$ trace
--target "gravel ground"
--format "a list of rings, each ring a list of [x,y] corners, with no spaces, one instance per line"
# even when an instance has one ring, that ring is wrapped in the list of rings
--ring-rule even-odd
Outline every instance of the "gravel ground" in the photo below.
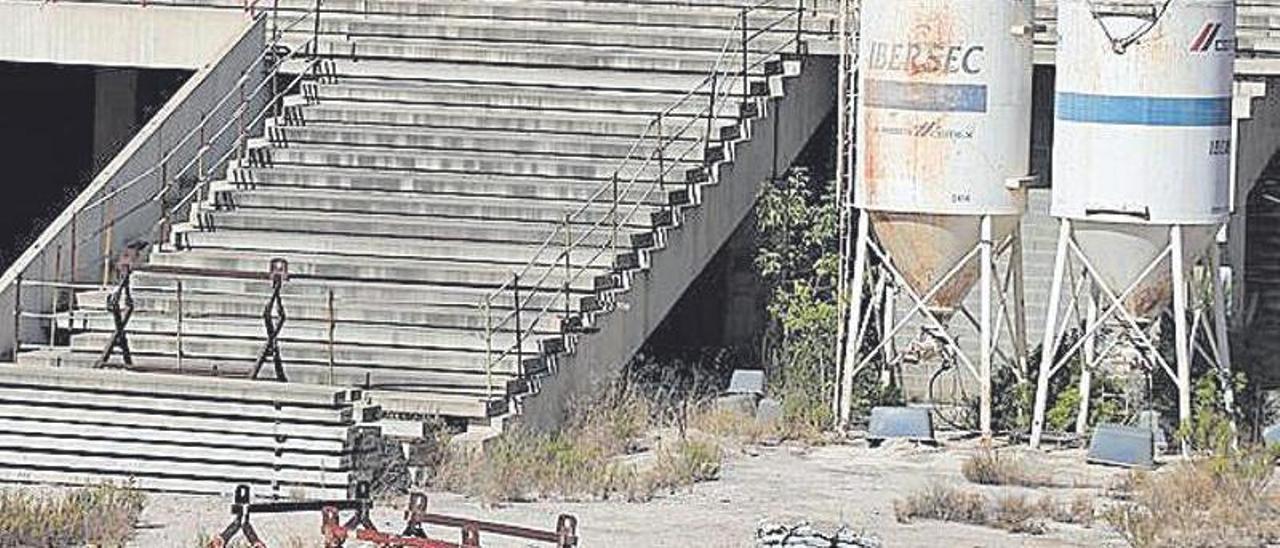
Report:
[[[1053,473],[1054,482],[1076,487],[1037,490],[1001,487],[980,487],[967,484],[960,474],[961,465],[976,446],[974,442],[953,440],[938,448],[891,444],[874,450],[862,444],[813,448],[792,447],[750,448],[730,456],[720,479],[662,496],[650,502],[535,503],[488,507],[454,494],[429,492],[432,511],[551,529],[558,513],[570,513],[578,516],[583,547],[751,547],[756,528],[763,520],[789,522],[803,519],[828,528],[841,523],[880,537],[886,546],[957,547],[984,546],[1124,546],[1120,538],[1101,524],[1089,528],[1053,523],[1045,536],[1016,535],[989,528],[929,521],[901,524],[894,518],[894,501],[935,481],[993,493],[1020,490],[1032,497],[1052,494],[1065,502],[1082,493],[1095,495],[1120,472],[1116,469],[1083,465],[1083,452],[1075,450],[1027,454]],[[143,526],[132,546],[163,548],[197,547],[197,539],[221,529],[228,522],[227,501],[212,498],[154,495],[143,515]],[[254,522],[271,547],[319,547],[319,515],[297,515],[287,518],[262,516]],[[381,502],[375,513],[375,522],[383,531],[403,528],[402,513],[405,499]],[[485,547],[528,546],[520,543],[499,543],[497,537],[481,537]],[[457,541],[457,532],[437,530],[440,539]]]

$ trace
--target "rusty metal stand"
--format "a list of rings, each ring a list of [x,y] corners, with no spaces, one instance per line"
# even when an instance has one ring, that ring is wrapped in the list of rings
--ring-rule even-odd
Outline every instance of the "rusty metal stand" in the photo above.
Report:
[[[232,507],[233,521],[218,535],[210,543],[210,548],[222,548],[228,545],[238,534],[243,533],[244,538],[255,548],[266,548],[266,544],[260,538],[251,522],[251,517],[254,505],[250,504],[250,488],[246,485],[241,485],[236,488]]]
[[[283,284],[288,278],[287,262],[283,259],[273,259],[271,262],[270,277],[272,284],[272,293],[263,311],[263,318],[266,335],[266,341],[258,356],[250,376],[251,379],[257,379],[266,360],[269,356],[273,361],[275,372],[275,380],[282,382],[287,382],[287,378],[284,368],[279,346],[278,338],[287,319],[281,295]]]
[[[385,533],[378,531],[370,516],[373,505],[367,483],[356,484],[354,499],[330,501],[276,502],[250,503],[250,486],[242,485],[237,487],[231,510],[234,520],[222,532],[211,541],[209,548],[225,548],[240,533],[255,548],[266,548],[266,544],[258,535],[251,522],[252,515],[321,512],[321,530],[324,540],[323,548],[342,548],[348,540],[352,539],[386,548],[479,548],[481,532],[538,542],[550,543],[559,548],[574,548],[578,547],[577,518],[571,515],[559,515],[556,530],[551,531],[428,513],[426,495],[419,493],[412,494],[404,517],[407,523],[402,534]],[[460,542],[456,543],[430,538],[423,525],[460,528]],[[354,512],[345,522],[341,518],[341,512]]]

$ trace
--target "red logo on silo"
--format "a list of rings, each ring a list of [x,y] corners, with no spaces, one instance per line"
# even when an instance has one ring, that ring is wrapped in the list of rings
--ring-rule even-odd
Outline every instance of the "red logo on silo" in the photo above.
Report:
[[[1229,40],[1219,40],[1217,39],[1223,25],[1222,23],[1208,22],[1197,35],[1190,48],[1190,52],[1200,53],[1207,52],[1212,49],[1223,51],[1221,43],[1226,42],[1227,50],[1230,47]]]

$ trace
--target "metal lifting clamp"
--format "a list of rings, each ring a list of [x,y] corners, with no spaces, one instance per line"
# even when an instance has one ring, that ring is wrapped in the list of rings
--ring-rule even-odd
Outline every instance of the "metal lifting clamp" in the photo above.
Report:
[[[134,261],[138,258],[136,249],[130,248],[117,259],[117,265],[121,278],[115,290],[107,296],[106,306],[112,317],[113,323],[113,331],[111,337],[102,352],[96,364],[98,368],[106,367],[114,351],[119,348],[124,366],[133,366],[132,356],[127,337],[127,327],[135,308],[131,288],[131,277]]]
[[[265,306],[262,314],[266,335],[266,341],[259,353],[253,369],[250,375],[250,379],[257,379],[265,362],[269,357],[273,361],[275,372],[275,380],[282,382],[287,382],[287,380],[279,347],[278,338],[282,331],[287,318],[281,296],[281,292],[284,284],[288,279],[288,262],[282,258],[274,258],[270,263],[269,275],[272,285],[272,293]]]

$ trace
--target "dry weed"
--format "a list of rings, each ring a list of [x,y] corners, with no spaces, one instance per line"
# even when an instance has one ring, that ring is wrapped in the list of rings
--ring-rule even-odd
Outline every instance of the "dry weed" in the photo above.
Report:
[[[938,483],[932,483],[923,490],[911,495],[895,504],[896,517],[901,522],[906,523],[916,519],[928,519],[975,524],[986,524],[988,519],[988,513],[986,501],[980,494],[963,492],[954,488]]]
[[[1062,505],[1050,496],[1034,501],[1023,494],[1002,494],[991,498],[978,493],[964,491],[945,485],[935,483],[895,503],[896,518],[901,522],[906,523],[916,519],[926,519],[956,522],[1002,529],[1014,533],[1038,535],[1046,532],[1048,522],[1054,522],[1087,525],[1092,522],[1093,510],[1092,500],[1079,496],[1069,505]]]
[[[690,417],[689,428],[731,441],[744,444],[776,443],[785,437],[781,421],[767,422],[758,421],[755,417],[711,404],[703,404]]]
[[[1115,506],[1103,514],[1103,519],[1119,532],[1129,544],[1141,548],[1184,546],[1256,546],[1280,542],[1280,508],[1264,493],[1273,473],[1274,459],[1269,453],[1252,453],[1220,456],[1173,465],[1159,472],[1126,477],[1124,488],[1128,495],[1127,501]]]
[[[1019,456],[1005,456],[988,446],[983,446],[962,465],[962,475],[971,482],[984,485],[1011,485],[1027,487],[1041,487],[1052,486],[1052,482],[1046,476],[1033,472]]]
[[[18,490],[0,492],[0,547],[67,546],[123,546],[133,534],[137,519],[145,503],[145,495],[130,488],[111,485],[103,485],[76,489],[66,493],[41,495]]]
[[[454,448],[446,457],[436,481],[443,487],[477,497],[492,503],[549,499],[566,500],[598,500],[602,499],[647,500],[658,492],[716,478],[724,452],[714,440],[678,435],[647,444],[646,436],[653,427],[651,403],[639,396],[613,393],[594,404],[577,408],[563,429],[554,433],[537,433],[517,428],[494,440],[482,450]],[[644,452],[645,445],[653,445],[652,450]]]

